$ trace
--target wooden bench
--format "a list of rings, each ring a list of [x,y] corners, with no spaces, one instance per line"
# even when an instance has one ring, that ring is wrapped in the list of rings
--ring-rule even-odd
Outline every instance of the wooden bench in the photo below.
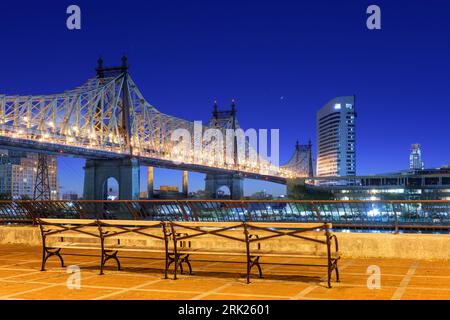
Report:
[[[208,255],[217,256],[224,255],[245,257],[245,261],[247,265],[247,283],[250,283],[250,274],[253,267],[257,268],[261,279],[263,275],[260,259],[264,257],[309,258],[321,258],[326,259],[327,264],[314,266],[326,267],[328,271],[328,287],[331,287],[331,277],[333,269],[336,274],[336,280],[339,281],[338,263],[339,257],[337,237],[330,232],[331,224],[323,223],[215,222],[168,222],[125,220],[52,219],[37,219],[42,234],[42,263],[41,270],[44,271],[47,260],[52,256],[57,256],[64,268],[64,261],[61,253],[62,249],[98,250],[100,254],[100,274],[103,274],[104,267],[107,261],[111,259],[115,260],[119,271],[121,267],[118,255],[120,251],[133,252],[164,253],[165,262],[164,274],[167,279],[169,266],[174,263],[174,279],[177,278],[178,268],[183,274],[183,264],[187,265],[190,275],[192,271],[190,255]],[[307,253],[296,250],[280,251],[262,245],[280,237],[299,239],[303,241],[325,247],[325,254],[313,253]],[[219,244],[218,248],[213,247],[217,238],[224,239],[233,243],[233,247],[227,248]],[[157,240],[148,245],[147,239]],[[141,240],[145,241],[143,245],[135,245]]]
[[[168,250],[170,235],[167,231],[166,223],[155,221],[117,220],[98,220],[76,219],[37,219],[40,228],[42,239],[42,263],[41,270],[44,271],[47,260],[52,256],[56,256],[60,259],[62,267],[64,267],[64,261],[61,252],[64,249],[93,250],[98,250],[101,256],[100,263],[100,274],[103,274],[104,267],[107,261],[111,259],[115,260],[119,271],[121,267],[118,255],[119,251],[132,252],[163,253],[165,258],[165,267],[164,274],[167,279],[168,268],[175,260]],[[129,244],[130,241],[135,243],[140,241],[145,243],[143,245]],[[146,242],[148,239],[157,240],[152,242],[150,247]]]
[[[250,274],[253,267],[257,268],[261,279],[263,275],[260,261],[262,257],[311,258],[322,258],[326,260],[326,264],[315,264],[314,266],[327,267],[327,282],[330,289],[332,272],[334,269],[338,283],[339,281],[338,261],[339,257],[337,237],[330,232],[331,224],[325,223],[312,223],[248,222],[168,222],[173,240],[173,250],[175,261],[174,279],[176,278],[178,266],[182,269],[184,263],[192,274],[191,255],[219,255],[244,256],[247,267],[247,283],[250,283]],[[324,247],[324,255],[315,252],[307,253],[294,250],[283,251],[270,249],[263,244],[281,237],[287,241],[296,239]],[[219,237],[234,242],[234,247],[228,248],[221,247],[215,248],[211,246],[211,240]],[[209,244],[201,245],[201,238]]]

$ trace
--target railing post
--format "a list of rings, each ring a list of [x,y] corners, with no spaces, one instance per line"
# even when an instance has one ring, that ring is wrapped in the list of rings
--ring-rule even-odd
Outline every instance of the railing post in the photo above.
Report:
[[[398,219],[397,214],[394,208],[394,204],[395,203],[391,202],[392,211],[394,215],[394,231],[395,229],[394,233],[397,234],[399,233],[398,223]]]
[[[322,222],[322,218],[318,209],[317,203],[316,205],[314,201],[311,201],[311,205],[313,206],[318,218],[318,221],[321,222]]]
[[[198,219],[198,215],[196,211],[197,209],[195,205],[194,204],[193,202],[192,205],[193,203],[192,210],[193,208],[192,213],[192,217],[193,221],[199,221]],[[200,206],[202,210],[202,206],[200,204]],[[201,214],[203,217],[202,211]]]
[[[246,222],[247,221],[252,221],[252,216],[250,210],[247,209],[248,219],[248,220],[246,218]],[[242,212],[244,212],[245,209],[246,211],[246,206],[244,205],[244,201],[241,201],[240,203]]]
[[[176,202],[177,206],[181,209],[181,212],[183,216],[184,221],[189,221],[189,217],[185,209],[185,204],[187,207],[186,201],[175,200],[177,201]]]

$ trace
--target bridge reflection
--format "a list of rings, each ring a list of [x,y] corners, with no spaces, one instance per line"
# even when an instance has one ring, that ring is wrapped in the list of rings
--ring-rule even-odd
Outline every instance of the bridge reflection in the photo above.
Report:
[[[246,221],[315,222],[320,221],[333,223],[333,229],[376,230],[398,232],[416,231],[423,232],[450,232],[450,201],[305,201],[283,200],[270,201],[248,200],[183,200],[97,201],[79,200],[77,201],[0,201],[0,222],[4,224],[12,223],[21,224],[33,224],[37,218],[44,217],[51,218],[110,219],[195,221]]]

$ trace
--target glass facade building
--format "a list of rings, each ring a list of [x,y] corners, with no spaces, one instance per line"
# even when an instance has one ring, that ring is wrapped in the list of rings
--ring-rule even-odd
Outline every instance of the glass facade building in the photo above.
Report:
[[[355,141],[355,96],[341,96],[330,101],[317,112],[317,164],[316,175],[320,177],[331,176],[354,176],[356,172]]]
[[[4,150],[0,150],[0,194],[5,198],[17,200],[25,198],[33,199],[37,172],[38,155],[36,154],[17,151]],[[48,170],[50,191],[52,200],[59,200],[59,187],[57,171],[57,159],[53,156],[49,156],[49,165]]]
[[[420,144],[412,144],[411,146],[409,162],[409,168],[412,170],[420,170],[424,169],[424,164],[421,157],[421,148]]]

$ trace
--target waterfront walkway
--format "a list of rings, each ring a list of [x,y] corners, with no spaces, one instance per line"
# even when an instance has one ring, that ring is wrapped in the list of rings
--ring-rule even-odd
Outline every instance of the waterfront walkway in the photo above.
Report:
[[[122,259],[124,271],[115,271],[113,260],[109,262],[104,276],[98,276],[99,257],[90,252],[76,251],[64,255],[66,265],[76,265],[80,267],[81,273],[80,289],[68,288],[67,281],[70,275],[65,268],[61,268],[56,257],[50,258],[45,272],[40,271],[41,248],[19,245],[0,245],[0,299],[235,299],[419,299],[450,299],[450,263],[443,261],[431,261],[398,259],[342,259],[340,265],[341,283],[333,283],[333,288],[327,290],[325,282],[326,270],[304,266],[274,265],[262,265],[266,275],[264,279],[253,278],[250,285],[245,284],[245,264],[235,262],[234,258],[220,257],[228,263],[214,261],[214,257],[209,258],[201,257],[202,261],[193,258],[195,276],[181,275],[179,280],[163,279],[163,260],[156,257],[148,259],[150,255],[140,256],[135,255],[129,259]],[[371,289],[367,288],[367,266],[378,266],[381,271],[381,289]],[[286,263],[299,263],[294,259],[283,259],[273,262]]]

